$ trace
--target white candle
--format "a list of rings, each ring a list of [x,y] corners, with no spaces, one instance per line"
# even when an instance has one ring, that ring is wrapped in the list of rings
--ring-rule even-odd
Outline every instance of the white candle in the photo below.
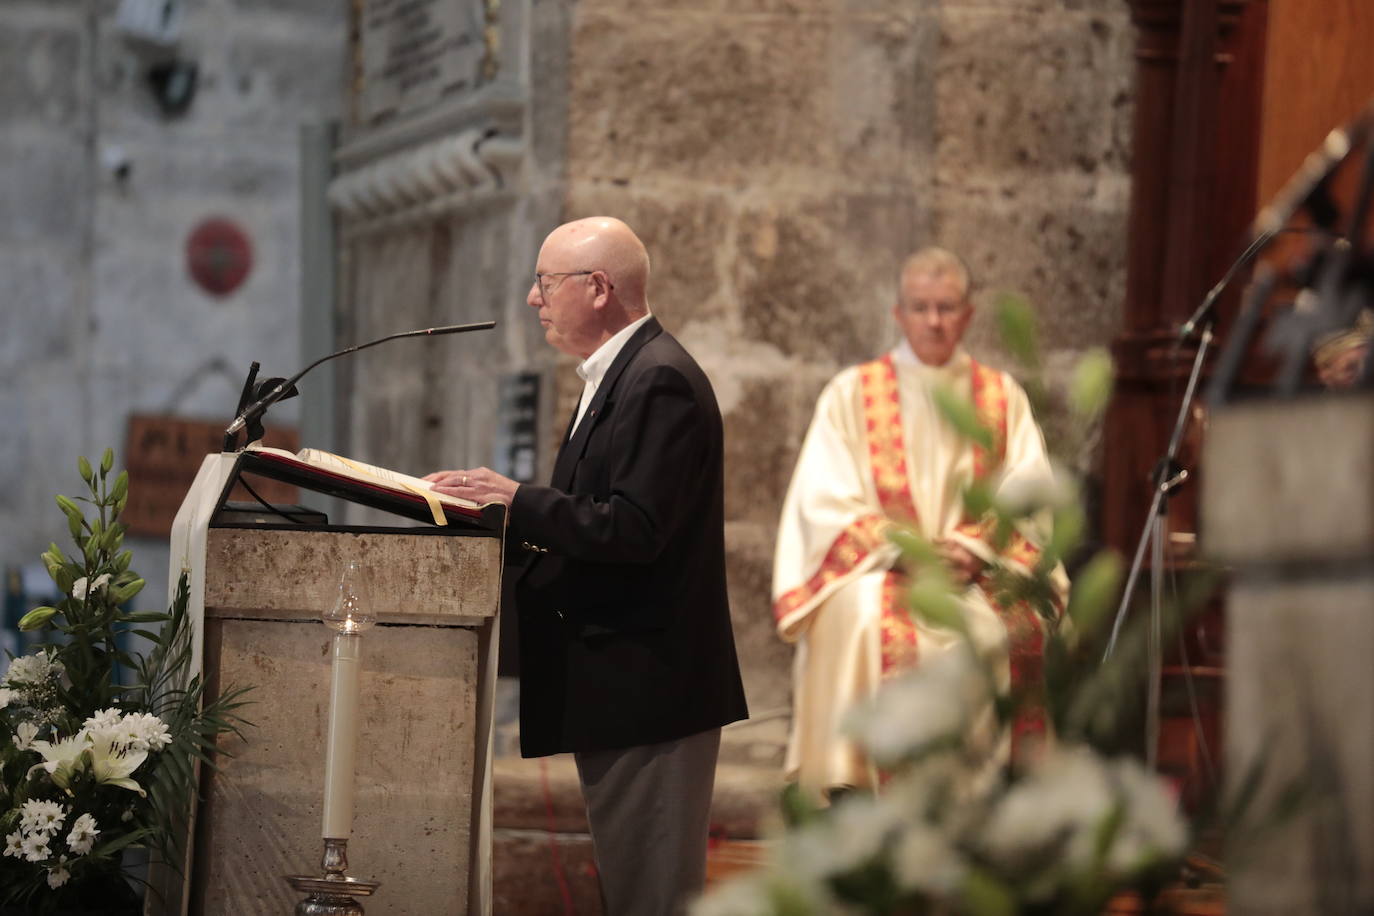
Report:
[[[358,728],[357,718],[360,687],[360,633],[339,632],[334,636],[328,742],[327,749],[322,834],[324,838],[346,839],[350,836],[354,799],[355,762]]]

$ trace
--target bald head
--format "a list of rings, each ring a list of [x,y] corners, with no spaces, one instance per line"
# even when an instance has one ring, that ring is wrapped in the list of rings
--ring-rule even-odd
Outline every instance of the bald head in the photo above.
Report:
[[[581,270],[603,270],[609,275],[615,296],[628,314],[637,317],[648,310],[647,293],[650,265],[649,255],[642,242],[626,223],[613,217],[597,216],[572,221],[557,228],[545,240],[543,252],[554,248],[561,257]]]
[[[644,245],[624,222],[610,217],[593,217],[569,222],[552,231],[541,246],[536,267],[536,279],[527,297],[527,304],[537,309],[549,343],[566,353],[585,358],[620,330],[648,313],[647,292],[650,260]]]

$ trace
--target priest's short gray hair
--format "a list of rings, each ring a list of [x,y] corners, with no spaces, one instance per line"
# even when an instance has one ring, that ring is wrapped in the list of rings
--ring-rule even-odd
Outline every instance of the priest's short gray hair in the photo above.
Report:
[[[926,246],[907,256],[902,265],[898,278],[899,290],[908,276],[951,276],[959,283],[964,299],[968,298],[972,291],[972,280],[970,272],[964,261],[956,254],[944,248],[936,246]]]

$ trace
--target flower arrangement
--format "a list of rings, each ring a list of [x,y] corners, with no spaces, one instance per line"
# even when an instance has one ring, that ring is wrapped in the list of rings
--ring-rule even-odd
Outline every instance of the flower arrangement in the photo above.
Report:
[[[77,466],[90,495],[77,498],[56,497],[77,549],[69,556],[54,543],[41,557],[62,598],[55,606],[36,607],[19,622],[22,630],[39,631],[50,638],[31,654],[12,659],[0,682],[0,833],[6,840],[0,860],[0,900],[26,911],[138,912],[140,899],[121,864],[125,850],[139,845],[159,860],[176,866],[192,797],[196,762],[205,762],[218,734],[240,731],[244,689],[229,689],[207,703],[199,677],[189,677],[192,630],[187,618],[188,590],[184,574],[168,612],[130,612],[123,608],[145,585],[131,569],[131,552],[122,549],[124,528],[117,520],[128,499],[127,471],[110,478],[114,454],[107,449],[97,469],[83,456]],[[145,652],[126,649],[129,640],[137,640]],[[95,510],[88,519],[79,502]]]
[[[1011,727],[1024,698],[1005,690],[968,633],[958,589],[933,546],[909,529],[893,534],[913,575],[907,600],[913,614],[962,634],[963,651],[934,657],[885,684],[871,703],[851,711],[848,728],[886,778],[880,790],[840,792],[823,808],[793,785],[783,794],[782,825],[767,866],[723,886],[696,903],[693,916],[806,916],[810,914],[1054,914],[1096,916],[1122,891],[1136,891],[1146,902],[1177,875],[1202,821],[1189,823],[1169,784],[1132,755],[1135,708],[1148,672],[1146,619],[1126,629],[1110,662],[1102,663],[1102,652],[1120,584],[1121,562],[1113,553],[1101,552],[1079,567],[1062,620],[1053,603],[1052,570],[1081,549],[1087,519],[1069,473],[1059,472],[1055,483],[1015,490],[973,483],[963,494],[970,517],[985,519],[1003,547],[1014,531],[1052,519],[1039,561],[1029,576],[1009,568],[992,568],[986,586],[1003,601],[1028,601],[1049,623],[1044,643],[1045,709],[1054,736],[1008,766],[989,750]],[[1111,364],[1105,353],[1092,353],[1078,365],[1068,389],[1076,440],[1068,450],[1082,452],[1110,394]],[[1009,350],[1028,368],[1039,368],[1032,317],[1023,302],[1007,299],[998,305],[998,320]],[[972,441],[990,438],[971,405],[944,391],[937,397],[946,419]],[[1191,592],[1166,611],[1165,630],[1176,628],[1196,597]],[[1043,410],[1049,388],[1034,378],[1026,386],[1034,405]],[[1191,588],[1210,588],[1203,576]]]

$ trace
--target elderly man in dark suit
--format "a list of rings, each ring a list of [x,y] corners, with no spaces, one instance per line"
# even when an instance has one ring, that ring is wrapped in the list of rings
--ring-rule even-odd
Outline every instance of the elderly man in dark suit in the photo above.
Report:
[[[527,303],[537,310],[549,344],[584,360],[577,370],[586,383],[547,487],[522,485],[483,467],[430,474],[437,490],[484,503],[508,505],[509,542],[530,556],[516,586],[520,641],[522,755],[529,757],[573,751],[585,797],[607,912],[613,916],[677,914],[704,881],[708,819],[721,726],[747,716],[727,604],[723,530],[722,422],[710,384],[697,363],[648,311],[649,257],[640,239],[620,220],[598,217],[568,223],[551,232],[541,248]]]

